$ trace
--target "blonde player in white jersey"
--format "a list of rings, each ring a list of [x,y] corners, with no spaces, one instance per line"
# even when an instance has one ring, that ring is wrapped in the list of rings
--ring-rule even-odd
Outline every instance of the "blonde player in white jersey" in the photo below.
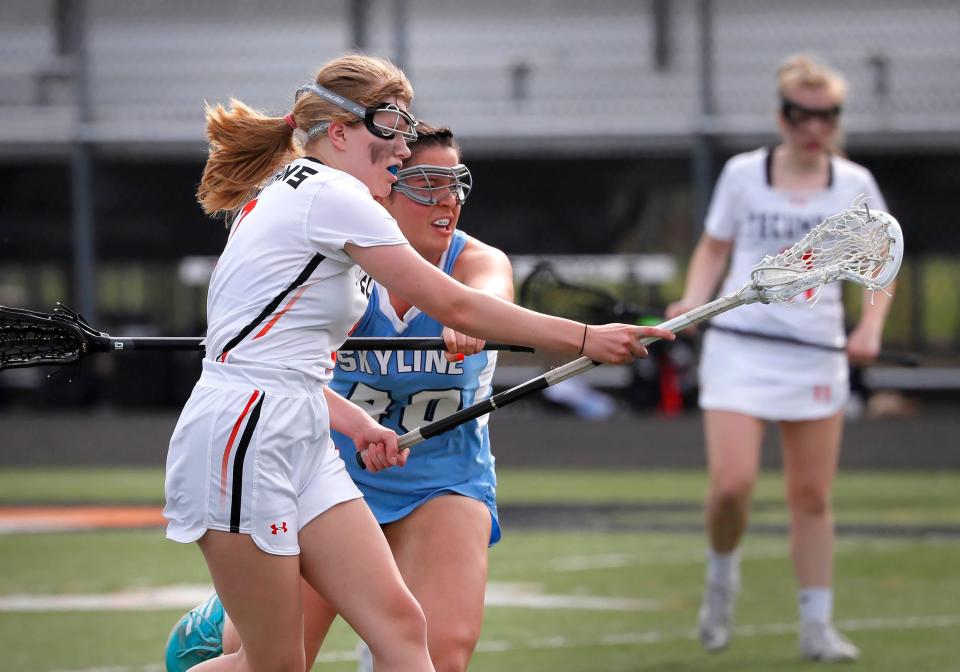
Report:
[[[721,651],[730,641],[735,601],[740,588],[738,545],[747,526],[751,493],[757,477],[766,420],[779,424],[790,524],[791,551],[799,592],[801,654],[808,659],[827,661],[857,660],[859,650],[832,627],[833,531],[830,496],[841,443],[843,409],[848,397],[848,360],[866,363],[877,356],[890,299],[882,293],[867,296],[857,327],[845,339],[840,284],[828,285],[814,305],[798,297],[796,305],[752,304],[714,318],[704,337],[700,368],[700,405],[703,411],[710,482],[705,504],[709,546],[706,586],[699,616],[700,640],[708,651]],[[726,164],[716,186],[702,236],[692,258],[683,297],[667,309],[669,318],[710,301],[729,262],[721,293],[731,293],[747,282],[751,268],[766,254],[774,254],[791,245],[825,217],[850,206],[857,195],[867,194],[871,208],[886,209],[871,172],[833,152],[847,86],[841,75],[803,54],[789,57],[778,71],[780,145],[735,156]]]
[[[407,110],[414,91],[401,71],[384,60],[354,54],[330,61],[297,92],[292,111],[283,117],[267,117],[234,100],[230,111],[218,106],[206,111],[210,153],[197,196],[207,214],[233,213],[229,237],[209,285],[207,349],[202,374],[181,415],[170,444],[165,485],[167,537],[182,543],[198,542],[219,595],[242,641],[239,652],[201,662],[195,670],[304,670],[300,573],[369,644],[378,670],[432,671],[423,612],[402,580],[383,533],[345,469],[329,436],[332,428],[351,438],[372,471],[405,464],[407,452],[399,452],[395,434],[328,388],[336,352],[366,308],[366,284],[359,282],[358,265],[385,287],[457,331],[480,338],[524,344],[569,355],[581,353],[604,363],[623,363],[646,354],[640,340],[649,335],[671,338],[666,330],[615,324],[594,327],[529,311],[455,281],[411,249],[392,217],[371,196],[387,197],[416,134],[416,122]]]

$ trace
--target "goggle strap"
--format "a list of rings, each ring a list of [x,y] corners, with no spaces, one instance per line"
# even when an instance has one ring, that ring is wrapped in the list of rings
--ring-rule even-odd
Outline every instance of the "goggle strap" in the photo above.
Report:
[[[309,91],[313,93],[362,119],[366,118],[366,109],[358,104],[323,87],[312,83],[307,83],[299,88],[295,97],[296,101],[304,91]]]
[[[324,132],[329,128],[331,122],[324,121],[311,128],[307,130],[306,135],[311,139]]]
[[[355,102],[319,85],[312,83],[306,83],[297,90],[295,97],[295,102],[305,90],[313,93],[347,111],[364,121],[366,127],[380,137],[391,137],[387,133],[399,133],[410,141],[414,141],[417,137],[415,128],[418,122],[412,115],[391,104],[384,108],[365,108]],[[385,129],[374,122],[374,115],[379,111],[387,111],[394,112],[407,119],[411,127],[409,132],[405,132],[394,129]],[[308,137],[312,138],[325,131],[329,126],[329,122],[322,122],[307,131]]]

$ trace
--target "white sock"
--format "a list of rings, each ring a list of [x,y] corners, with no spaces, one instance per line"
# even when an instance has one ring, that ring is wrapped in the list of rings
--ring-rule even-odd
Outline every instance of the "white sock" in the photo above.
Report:
[[[707,553],[707,581],[710,583],[717,583],[726,585],[739,582],[740,573],[739,568],[739,554],[737,549],[728,553],[718,553],[711,548]]]
[[[801,620],[807,622],[829,623],[832,619],[833,605],[833,590],[829,587],[821,587],[819,588],[803,588],[798,591],[798,603]]]

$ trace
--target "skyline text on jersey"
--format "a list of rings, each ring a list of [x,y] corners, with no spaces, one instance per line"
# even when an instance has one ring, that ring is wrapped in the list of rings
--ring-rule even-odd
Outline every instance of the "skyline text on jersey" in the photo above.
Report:
[[[401,351],[369,350],[371,351],[339,351],[337,358],[337,367],[347,373],[358,371],[362,373],[385,376],[389,374],[391,360],[395,359],[397,373],[436,373],[446,375],[463,375],[462,361],[448,362],[444,356],[444,351],[413,350]],[[371,354],[374,360],[371,363]]]

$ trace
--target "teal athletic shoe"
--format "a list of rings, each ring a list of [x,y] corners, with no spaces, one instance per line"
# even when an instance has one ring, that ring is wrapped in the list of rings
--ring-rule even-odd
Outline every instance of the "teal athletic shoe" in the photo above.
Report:
[[[225,619],[225,612],[218,596],[215,594],[185,614],[176,624],[170,634],[166,648],[165,663],[167,672],[184,672],[204,661],[221,655],[223,651],[222,644],[222,636]]]

